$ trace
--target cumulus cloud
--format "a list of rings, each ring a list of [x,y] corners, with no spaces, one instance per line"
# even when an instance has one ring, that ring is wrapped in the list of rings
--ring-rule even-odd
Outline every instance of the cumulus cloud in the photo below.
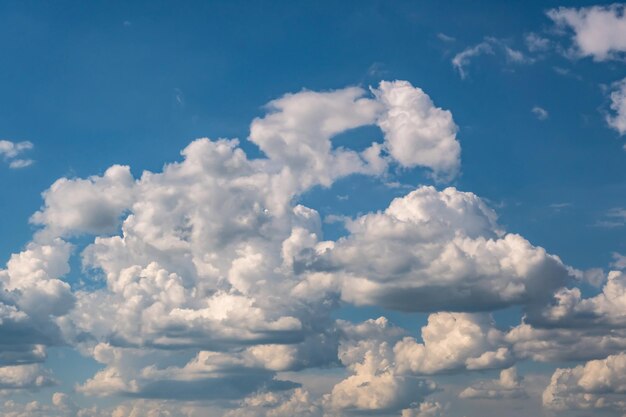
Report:
[[[44,207],[30,218],[32,223],[46,227],[46,232],[54,236],[61,236],[71,233],[85,233],[96,234],[112,232],[118,229],[119,218],[123,211],[130,207],[133,195],[132,190],[134,183],[129,167],[115,165],[108,169],[101,177],[95,176],[85,179],[71,179],[63,178],[58,180],[47,190],[43,193]]]
[[[26,159],[20,157],[25,152],[33,148],[33,144],[30,141],[14,142],[7,140],[0,140],[0,156],[8,163],[10,168],[15,169],[23,168],[31,165],[34,161],[31,159]]]
[[[415,338],[404,336],[402,330],[392,325],[384,318],[367,321],[357,325],[342,323],[342,331],[344,335],[339,348],[339,358],[352,374],[334,386],[331,392],[324,399],[327,408],[335,410],[352,410],[384,412],[403,410],[401,415],[438,416],[442,410],[440,404],[426,403],[419,407],[412,407],[411,403],[422,401],[427,395],[438,389],[432,381],[421,378],[426,375],[503,367],[509,365],[513,359],[503,339],[503,334],[495,328],[490,318],[483,314],[449,313],[437,313],[429,316],[428,324],[422,328],[421,336],[423,343],[418,342]]]
[[[550,383],[543,393],[543,404],[546,408],[557,411],[574,410],[589,410],[593,412],[605,409],[612,409],[626,412],[626,403],[623,396],[626,391],[626,354],[621,353],[617,355],[611,355],[604,359],[591,361],[573,368],[561,368],[556,370],[552,376]]]
[[[492,400],[519,398],[526,398],[528,395],[523,385],[523,378],[518,375],[515,367],[511,367],[500,372],[499,380],[480,381],[461,391],[459,397],[465,399],[494,399]]]
[[[606,6],[596,6],[577,8],[562,7],[549,10],[547,14],[559,28],[569,30],[573,32],[572,40],[574,44],[571,53],[578,56],[591,56],[596,61],[602,61],[619,58],[626,50],[626,18],[624,14],[624,5],[618,4],[614,4]]]
[[[56,396],[52,405],[32,405],[39,414],[99,415],[104,412],[116,417],[140,415],[200,416],[212,407],[233,408],[231,416],[343,415],[353,413],[394,413],[409,416],[436,416],[445,412],[440,404],[427,400],[438,388],[427,375],[509,367],[517,357],[532,357],[532,349],[519,348],[525,339],[499,330],[486,310],[517,305],[531,312],[550,303],[555,290],[565,287],[572,272],[559,259],[515,234],[506,233],[497,223],[495,212],[473,193],[422,186],[395,200],[384,210],[344,219],[348,235],[335,241],[324,240],[319,212],[296,202],[307,191],[355,174],[389,178],[389,167],[424,168],[438,181],[450,180],[460,171],[460,146],[451,112],[437,107],[425,92],[404,81],[384,82],[369,91],[356,87],[324,92],[301,91],[271,101],[265,115],[252,121],[249,138],[264,154],[250,160],[236,139],[196,139],[183,150],[181,160],[133,178],[129,167],[114,165],[99,176],[58,179],[43,195],[43,205],[30,219],[39,228],[23,251],[13,254],[0,275],[0,372],[6,372],[6,388],[19,389],[17,370],[23,372],[23,388],[44,386],[52,380],[41,365],[48,347],[67,343],[101,364],[101,369],[74,388],[87,396],[117,396],[133,399],[112,410],[78,409],[68,397]],[[343,303],[431,313],[419,339],[382,318],[353,324],[335,319],[334,312]],[[314,394],[282,376],[302,370],[343,366],[346,376],[326,392]],[[382,138],[362,151],[332,146],[334,136],[368,124],[380,127]],[[73,250],[81,263],[80,280],[72,287],[64,280],[74,263]],[[171,401],[188,401],[189,408],[178,407]],[[542,336],[532,333],[532,342],[540,341]]]
[[[519,235],[504,233],[496,222],[496,214],[476,195],[450,188],[438,192],[432,187],[421,187],[405,196],[395,199],[385,211],[367,214],[347,223],[348,236],[337,241],[318,245],[314,256],[302,261],[312,271],[325,271],[331,280],[324,280],[316,273],[297,288],[298,293],[310,293],[321,285],[338,286],[344,300],[360,305],[379,305],[393,309],[412,311],[432,311],[441,310],[472,311],[487,310],[509,305],[535,303],[549,300],[552,291],[563,285],[570,274],[558,258],[531,244]]]
[[[599,326],[622,327],[626,326],[626,315],[624,311],[626,307],[626,273],[619,271],[610,271],[600,294],[584,299],[579,288],[563,288],[556,292],[554,303],[542,311],[542,317],[537,321],[546,322],[563,327],[574,327],[579,328],[587,326],[595,327]]]

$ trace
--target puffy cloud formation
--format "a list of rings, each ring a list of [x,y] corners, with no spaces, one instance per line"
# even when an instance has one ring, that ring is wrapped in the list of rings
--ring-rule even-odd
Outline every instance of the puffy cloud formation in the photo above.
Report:
[[[610,101],[611,99],[610,108],[615,113],[607,115],[606,119],[609,126],[616,130],[620,135],[624,135],[626,132],[626,78],[612,84],[612,89],[613,88],[610,94]]]
[[[623,397],[626,392],[626,354],[621,354],[609,356],[605,359],[591,361],[573,368],[557,369],[552,376],[550,384],[543,393],[543,403],[546,408],[559,411],[580,409],[588,410],[614,409],[626,412],[626,402]]]
[[[509,331],[504,338],[511,345],[516,357],[521,358],[526,358],[541,362],[572,360],[584,360],[600,358],[626,349],[626,332],[622,329],[613,329],[609,331],[603,326],[599,328],[563,328],[554,327],[550,328],[537,328],[525,322]]]
[[[319,215],[314,209],[292,204],[294,198],[316,185],[329,186],[338,179],[352,174],[383,175],[391,163],[405,168],[426,167],[439,179],[450,179],[459,172],[460,148],[450,112],[437,108],[424,92],[404,81],[382,82],[369,97],[363,89],[355,87],[326,92],[304,91],[284,96],[268,104],[268,114],[252,121],[249,139],[263,151],[265,158],[249,159],[234,140],[196,140],[182,151],[183,161],[166,165],[161,173],[144,172],[138,180],[132,177],[128,166],[112,166],[103,175],[80,179],[61,178],[43,193],[44,205],[30,220],[41,227],[25,251],[14,255],[0,275],[5,292],[2,311],[5,330],[29,328],[27,341],[16,338],[0,354],[7,366],[43,361],[46,346],[71,342],[105,367],[78,387],[79,391],[92,395],[122,395],[155,398],[205,398],[208,389],[218,398],[243,398],[258,390],[278,391],[293,388],[293,383],[274,379],[277,372],[336,363],[340,336],[327,308],[336,305],[337,295],[333,292],[311,297],[296,290],[310,274],[299,274],[304,268],[299,261],[312,245],[323,245]],[[80,254],[90,286],[73,290],[59,278],[68,273],[71,245],[63,240],[86,235],[96,236]],[[365,125],[379,125],[384,139],[361,152],[331,146],[334,135]],[[19,146],[6,150],[7,157],[16,157]]]
[[[600,294],[584,299],[579,288],[563,288],[555,293],[555,303],[542,311],[542,317],[538,320],[562,327],[574,327],[578,328],[585,327],[607,326],[623,328],[626,324],[626,273],[619,271],[612,271],[608,273],[607,280]]]
[[[15,389],[38,388],[54,384],[54,380],[47,371],[42,368],[40,364],[30,364],[28,365],[6,366],[0,367],[0,389]]]
[[[405,196],[394,200],[385,211],[367,214],[346,223],[350,236],[317,248],[318,256],[307,260],[310,270],[330,270],[344,300],[360,305],[380,305],[387,308],[412,311],[463,310],[468,311],[485,310],[517,304],[535,303],[549,300],[552,291],[564,284],[568,276],[567,270],[557,257],[547,254],[543,248],[533,246],[520,235],[506,234],[496,225],[496,214],[474,194],[448,188],[440,192],[431,187],[422,187]],[[310,279],[320,281],[318,274]],[[308,286],[301,291],[312,291]]]
[[[99,175],[83,179],[60,178],[43,195],[43,206],[30,219],[39,228],[24,250],[12,256],[0,274],[0,389],[42,388],[55,382],[42,365],[48,347],[67,343],[103,366],[74,389],[82,395],[125,397],[133,399],[109,410],[79,408],[64,394],[55,395],[51,404],[5,405],[5,414],[30,411],[33,416],[204,416],[208,413],[231,416],[340,416],[363,413],[427,417],[445,414],[445,408],[427,397],[439,389],[428,375],[510,367],[517,357],[533,357],[539,348],[523,344],[542,343],[541,331],[557,330],[518,327],[507,333],[497,329],[487,310],[520,305],[531,318],[552,300],[554,292],[567,285],[572,269],[519,235],[507,233],[497,224],[496,214],[478,196],[452,188],[422,186],[392,201],[386,209],[345,220],[347,235],[334,241],[324,240],[319,212],[296,202],[301,195],[316,186],[326,187],[349,175],[388,176],[390,167],[427,169],[437,181],[452,179],[459,171],[460,147],[451,113],[436,107],[426,93],[404,81],[382,82],[371,94],[360,88],[289,94],[269,103],[267,115],[253,120],[249,138],[265,155],[250,160],[235,139],[198,139],[183,149],[181,160],[133,178],[129,167],[115,165]],[[419,339],[381,318],[356,324],[334,319],[341,304],[431,313]],[[368,124],[379,126],[384,140],[360,151],[332,145],[334,136]],[[341,374],[322,394],[290,380],[286,374],[342,366]],[[82,263],[81,278],[67,282],[73,251]],[[500,382],[510,388],[512,377],[508,370]]]
[[[385,110],[377,121],[385,136],[386,149],[389,153],[402,167],[426,166],[432,169],[436,175],[448,179],[453,177],[458,173],[460,162],[460,146],[456,139],[457,128],[449,111],[435,107],[429,96],[419,89],[414,88],[408,83],[394,82],[381,82],[379,89],[374,91],[375,96],[383,105]]]
[[[528,396],[523,386],[523,378],[518,375],[515,367],[511,367],[500,372],[500,376],[498,380],[485,381],[481,381],[465,389],[459,394],[460,398],[469,399],[497,399],[524,398]]]
[[[311,399],[309,393],[302,389],[298,388],[288,393],[265,393],[252,396],[247,398],[242,401],[239,407],[227,412],[223,417],[290,417],[294,416],[311,417],[322,417],[322,408]]]
[[[457,128],[449,111],[435,107],[429,96],[406,81],[382,82],[378,89],[372,89],[374,99],[364,97],[365,90],[355,87],[324,93],[306,91],[287,95],[268,104],[269,114],[252,122],[249,139],[260,147],[269,159],[268,164],[281,171],[277,179],[282,187],[299,181],[299,186],[306,188],[318,184],[328,186],[337,178],[353,173],[382,173],[388,163],[381,153],[385,151],[401,166],[410,168],[417,166],[431,168],[436,176],[449,179],[457,174],[460,164],[460,146],[456,139]],[[384,133],[384,144],[374,143],[361,153],[342,148],[332,149],[331,138],[341,132],[358,127],[377,124]]]
[[[33,144],[30,141],[14,142],[7,140],[0,140],[0,156],[8,163],[10,168],[15,169],[23,168],[31,165],[34,161],[31,159],[24,159],[20,157],[21,154],[33,148]]]
[[[414,338],[405,338],[394,346],[395,358],[398,370],[403,373],[407,372],[417,374],[433,374],[445,371],[466,369],[471,370],[498,368],[509,365],[513,359],[509,350],[504,341],[504,335],[494,327],[493,323],[489,316],[484,314],[450,313],[441,313],[430,314],[428,324],[422,328],[422,335],[423,343],[418,343]]]
[[[43,194],[44,202],[44,208],[33,215],[31,219],[32,223],[45,226],[44,232],[54,236],[63,236],[69,233],[74,234],[87,233],[94,234],[109,233],[117,230],[119,223],[119,218],[124,210],[130,207],[133,197],[132,188],[134,184],[129,167],[115,165],[109,168],[101,177],[95,176],[85,179],[59,179]]]
[[[419,408],[411,405],[424,399],[429,394],[437,390],[437,386],[431,381],[420,376],[463,371],[506,367],[514,360],[503,339],[503,334],[494,327],[488,315],[460,313],[437,313],[429,316],[428,324],[422,328],[421,337],[424,343],[419,343],[414,337],[403,337],[403,331],[392,325],[383,317],[356,325],[341,323],[343,337],[339,350],[339,358],[352,374],[334,386],[331,392],[324,399],[326,407],[332,410],[354,410],[376,412],[402,411],[403,415],[438,415],[442,410],[440,404],[424,403]]]
[[[624,14],[624,6],[619,3],[606,6],[596,6],[577,8],[562,7],[547,11],[548,15],[560,28],[573,30],[573,41],[575,45],[574,53],[580,56],[591,56],[594,60],[599,61],[616,58],[626,51],[626,18]]]

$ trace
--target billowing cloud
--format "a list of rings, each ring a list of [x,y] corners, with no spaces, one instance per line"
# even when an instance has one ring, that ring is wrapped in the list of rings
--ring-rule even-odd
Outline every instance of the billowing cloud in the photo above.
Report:
[[[315,291],[316,285],[334,285],[339,287],[344,300],[360,305],[381,305],[387,308],[411,311],[435,311],[440,310],[473,311],[486,310],[516,304],[526,304],[549,300],[551,293],[565,282],[568,276],[567,270],[558,258],[531,244],[519,235],[504,233],[496,223],[496,214],[476,195],[449,188],[439,192],[432,187],[421,187],[405,196],[394,200],[385,211],[364,215],[345,224],[351,234],[335,242],[324,243],[317,246],[316,255],[300,260],[312,271],[323,271],[334,280],[334,284],[320,278],[320,274],[312,274],[307,283],[301,285],[297,290],[303,293]]]
[[[590,361],[585,364],[570,368],[557,369],[552,376],[550,384],[543,393],[543,404],[546,408],[558,411],[573,410],[589,410],[593,412],[605,409],[614,409],[622,412],[626,411],[626,402],[623,397],[626,392],[626,354],[621,354],[609,356],[605,359]]]
[[[572,39],[574,46],[572,53],[579,56],[590,56],[597,61],[603,61],[616,58],[626,51],[626,18],[624,14],[624,6],[619,3],[606,6],[596,6],[577,8],[562,7],[547,11],[548,15],[558,27],[573,31]]]
[[[33,404],[33,415],[129,417],[139,415],[201,416],[209,410],[232,417],[337,416],[364,413],[426,417],[444,415],[446,408],[428,397],[439,389],[429,378],[434,375],[511,367],[517,358],[530,358],[537,352],[523,343],[540,343],[544,329],[532,328],[527,340],[522,325],[508,332],[497,329],[489,310],[520,305],[529,316],[543,310],[568,285],[573,269],[517,234],[506,233],[498,224],[495,212],[478,196],[452,188],[422,186],[392,201],[386,209],[345,219],[347,235],[334,241],[324,239],[319,212],[296,202],[301,195],[318,186],[327,187],[351,174],[387,178],[397,169],[424,168],[436,182],[451,180],[460,172],[460,146],[452,113],[437,107],[425,92],[404,81],[382,82],[369,91],[356,87],[324,92],[300,91],[269,102],[267,114],[252,121],[249,138],[263,152],[259,158],[249,159],[236,139],[196,139],[181,152],[181,160],[133,178],[130,167],[114,165],[101,174],[85,178],[61,178],[43,193],[43,205],[30,219],[39,228],[23,251],[13,254],[0,275],[0,379],[6,389],[36,389],[54,382],[42,363],[50,346],[70,345],[102,366],[95,374],[74,386],[80,395],[125,398],[124,403],[112,409],[79,409],[68,396],[56,395],[51,404]],[[355,323],[335,319],[336,309],[345,304],[431,313],[418,338],[382,318]],[[360,151],[332,145],[334,137],[357,127],[379,126],[383,138]],[[287,377],[300,371],[333,367],[341,372],[325,392],[314,392]],[[10,403],[5,409],[17,414],[21,406]],[[82,262],[82,271],[69,271],[76,261]],[[500,382],[510,388],[510,370]]]

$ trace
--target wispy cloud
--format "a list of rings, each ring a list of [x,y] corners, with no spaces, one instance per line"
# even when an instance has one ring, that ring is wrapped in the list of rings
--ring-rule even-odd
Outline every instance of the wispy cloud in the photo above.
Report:
[[[595,226],[608,228],[621,227],[626,225],[626,208],[614,208],[607,211],[604,215],[602,219],[598,220],[595,224]]]
[[[531,110],[532,113],[540,120],[546,120],[549,116],[549,115],[548,111],[543,108],[538,106],[534,106]]]
[[[491,37],[486,37],[483,41],[473,46],[468,47],[454,56],[452,60],[452,64],[463,80],[468,76],[467,68],[473,59],[482,55],[495,55],[497,51],[504,56],[507,63],[516,64],[528,64],[533,63],[535,59],[526,55],[522,52],[511,47],[504,41],[500,39]]]
[[[24,159],[19,157],[25,152],[31,150],[34,146],[31,142],[27,141],[15,142],[7,140],[0,140],[0,155],[9,166],[10,168],[15,169],[23,168],[31,165],[34,161],[31,159]]]

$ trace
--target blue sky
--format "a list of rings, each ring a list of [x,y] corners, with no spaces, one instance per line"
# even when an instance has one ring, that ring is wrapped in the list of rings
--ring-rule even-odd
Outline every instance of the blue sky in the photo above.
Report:
[[[53,2],[0,2],[0,184],[5,196],[0,202],[2,311],[0,328],[0,383],[5,415],[21,412],[27,401],[39,401],[27,416],[124,416],[156,410],[173,415],[280,416],[285,412],[329,416],[381,414],[385,416],[582,415],[588,412],[622,415],[620,379],[601,385],[593,364],[618,374],[626,368],[623,288],[625,284],[626,159],[626,40],[624,6],[582,2],[361,1],[357,2]],[[469,330],[470,352],[451,340],[463,330]],[[432,353],[448,349],[455,359],[449,363]],[[557,367],[565,368],[559,384],[549,382]],[[449,334],[429,347],[427,334]],[[604,398],[591,406],[583,394]],[[276,365],[277,357],[291,357],[292,362]],[[239,138],[239,143],[215,142],[221,138]],[[396,384],[395,397],[381,389]],[[15,359],[15,346],[29,354]],[[298,204],[316,211],[299,212]]]

